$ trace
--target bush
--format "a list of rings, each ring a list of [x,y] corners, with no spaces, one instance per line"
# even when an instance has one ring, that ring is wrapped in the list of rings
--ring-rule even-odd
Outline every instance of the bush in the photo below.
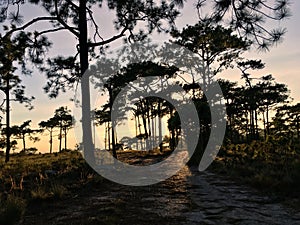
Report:
[[[38,187],[34,190],[31,191],[31,196],[33,200],[44,200],[48,198],[49,196],[49,195],[45,189],[45,188],[42,187],[40,186]]]
[[[22,219],[25,212],[26,204],[24,199],[14,196],[10,195],[12,196],[8,196],[7,200],[1,202],[0,215],[0,225],[9,225],[18,224]]]
[[[58,199],[62,199],[65,195],[67,193],[67,189],[63,186],[58,184],[52,184],[50,189],[50,193],[53,198]]]

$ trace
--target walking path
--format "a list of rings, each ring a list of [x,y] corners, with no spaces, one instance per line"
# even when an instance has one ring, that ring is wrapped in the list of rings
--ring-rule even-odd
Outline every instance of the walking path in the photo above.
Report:
[[[267,224],[300,224],[300,212],[296,212],[276,202],[269,197],[263,196],[248,187],[236,184],[225,179],[220,178],[214,174],[208,172],[202,173],[193,170],[194,176],[189,177],[189,182],[191,185],[188,192],[192,201],[198,205],[197,209],[187,213],[186,214],[188,222],[185,224]]]
[[[167,224],[185,224],[189,225],[198,224],[290,224],[300,224],[300,213],[287,208],[268,197],[262,196],[257,192],[245,186],[238,185],[219,176],[209,172],[200,173],[194,168],[192,169],[185,167],[176,175],[165,181],[158,184],[146,187],[135,187],[119,185],[108,181],[102,183],[95,186],[86,188],[85,192],[66,200],[36,205],[33,211],[28,211],[25,217],[24,224],[32,225],[37,224],[53,225],[116,224],[128,225]]]

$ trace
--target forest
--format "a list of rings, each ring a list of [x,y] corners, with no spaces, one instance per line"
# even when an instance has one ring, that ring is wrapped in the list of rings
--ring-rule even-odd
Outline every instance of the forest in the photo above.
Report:
[[[288,224],[299,223],[300,153],[300,104],[290,96],[291,91],[285,83],[277,81],[276,74],[259,73],[268,65],[260,59],[248,58],[244,55],[254,49],[267,52],[279,45],[286,33],[286,29],[272,24],[293,17],[290,13],[291,2],[287,0],[264,1],[260,0],[194,0],[193,14],[198,18],[193,24],[178,26],[176,22],[189,2],[182,0],[165,1],[63,0],[14,0],[0,2],[0,88],[1,92],[0,145],[0,225],[19,224],[179,224],[234,223],[283,223],[274,217],[277,212],[266,206],[283,208],[282,213],[289,218]],[[187,152],[187,156],[173,159],[173,164],[183,161],[185,165],[169,176],[170,171],[152,171],[152,175],[157,173],[166,174],[166,178],[147,186],[136,183],[112,181],[95,169],[104,160],[102,152],[125,164],[146,167],[171,158],[177,152]],[[49,102],[67,92],[79,93],[79,98],[70,99],[81,116],[77,116],[66,104],[54,109],[51,117],[37,122],[38,126],[32,126],[33,118],[16,125],[12,116],[15,104],[21,104],[30,111],[34,106],[35,96],[28,96],[24,80],[37,74],[45,77],[46,82],[42,89],[49,98]],[[219,199],[212,200],[220,187],[233,195],[225,197],[225,202],[237,195],[238,201],[243,202],[242,190],[237,193],[235,184],[247,191],[254,203],[233,206],[234,210],[244,209],[239,218],[232,217],[228,206]],[[74,55],[62,52],[54,56],[50,53],[55,44],[52,34],[63,33],[72,46]],[[195,170],[206,156],[211,139],[222,139],[222,144],[217,146],[217,154],[211,153],[209,157],[212,163],[206,171]],[[220,203],[225,209],[212,214],[213,209],[201,204],[200,196],[209,196],[208,202]],[[257,222],[246,213],[251,207],[267,211]],[[165,34],[164,44],[158,47],[151,40],[154,35]],[[223,79],[223,73],[235,70],[239,75],[239,80]],[[34,148],[34,143],[40,141],[42,135],[48,137],[48,144],[41,149]],[[76,146],[70,144],[69,135],[80,129]],[[122,43],[117,55],[110,56],[111,52],[110,45]],[[31,14],[26,7],[35,7],[42,9],[43,15]],[[197,115],[197,121],[185,109],[191,103]],[[216,137],[215,130],[221,130],[220,123],[225,123],[224,136]],[[222,93],[210,98],[211,90],[219,87]],[[95,103],[92,95],[95,90],[103,101]],[[127,169],[116,166],[115,161],[108,165],[113,166],[116,172]],[[108,21],[104,15],[109,11],[114,16]],[[162,207],[171,207],[170,212],[164,214]],[[142,174],[141,180],[150,179],[148,174]],[[134,92],[149,93],[145,98]],[[129,176],[123,176],[122,180],[130,180]]]

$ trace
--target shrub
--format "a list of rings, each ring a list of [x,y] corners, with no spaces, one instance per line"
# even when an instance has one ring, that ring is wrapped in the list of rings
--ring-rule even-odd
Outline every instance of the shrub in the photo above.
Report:
[[[32,199],[37,200],[44,200],[48,198],[49,197],[49,193],[46,191],[44,187],[38,186],[36,189],[31,191],[31,195]]]
[[[26,204],[24,199],[11,195],[9,196],[8,196],[7,200],[1,202],[0,215],[0,225],[9,225],[18,224],[22,219],[25,212]]]
[[[52,184],[50,189],[50,193],[53,198],[58,199],[62,199],[65,195],[67,193],[67,189],[63,186],[58,184]]]

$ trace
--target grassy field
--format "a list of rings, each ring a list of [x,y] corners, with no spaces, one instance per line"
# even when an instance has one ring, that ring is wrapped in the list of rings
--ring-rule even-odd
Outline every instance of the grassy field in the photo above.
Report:
[[[15,224],[22,219],[25,210],[28,210],[29,205],[50,202],[72,198],[77,195],[80,191],[89,187],[89,185],[93,185],[105,182],[105,179],[92,170],[83,158],[80,152],[76,151],[64,151],[60,153],[48,154],[12,154],[9,164],[4,162],[4,155],[0,156],[0,206],[0,225],[6,225]],[[130,164],[137,164],[142,165],[146,164],[150,161],[159,161],[168,156],[169,152],[167,151],[162,154],[157,151],[152,151],[148,152],[142,151],[120,151],[118,154],[119,159]]]
[[[51,154],[27,155],[19,155],[21,154],[12,155],[9,163],[4,163],[4,156],[0,158],[0,205],[2,206],[0,209],[0,225],[5,225],[14,224],[21,219],[26,209],[26,205],[32,202],[43,201],[48,201],[67,198],[75,193],[83,186],[91,182],[102,182],[103,179],[90,168],[86,163],[79,152],[71,152],[66,152]]]
[[[222,147],[216,159],[210,168],[213,172],[226,175],[230,178],[235,180],[240,183],[244,183],[257,189],[266,194],[275,195],[284,201],[286,199],[289,203],[294,202],[296,207],[300,209],[300,201],[299,197],[300,191],[300,157],[299,146],[291,146],[285,143],[274,142],[255,141],[250,144],[229,144]]]

